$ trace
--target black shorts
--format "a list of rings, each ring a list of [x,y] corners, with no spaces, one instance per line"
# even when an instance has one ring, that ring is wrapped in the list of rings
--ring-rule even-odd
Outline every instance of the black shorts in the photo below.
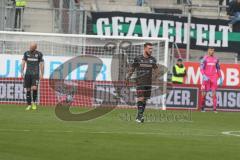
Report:
[[[139,98],[140,97],[144,97],[145,99],[149,99],[151,96],[151,92],[152,86],[148,85],[147,86],[143,85],[141,86],[137,86],[136,90],[137,88],[137,97]]]
[[[39,76],[37,75],[26,74],[24,78],[24,88],[31,88],[33,86],[38,86],[39,80]]]

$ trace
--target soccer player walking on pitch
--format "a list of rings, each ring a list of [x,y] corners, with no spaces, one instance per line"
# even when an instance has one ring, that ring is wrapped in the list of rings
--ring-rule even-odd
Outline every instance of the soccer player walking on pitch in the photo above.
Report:
[[[26,98],[28,106],[26,109],[26,110],[30,110],[31,109],[36,110],[37,108],[36,104],[37,96],[38,93],[37,92],[39,80],[39,78],[41,79],[43,78],[44,68],[44,62],[42,53],[36,50],[37,49],[37,45],[36,43],[32,43],[30,46],[30,50],[25,52],[22,61],[21,74],[24,79],[24,88],[26,88],[27,92]],[[26,64],[26,70],[24,75],[25,66]],[[32,102],[33,99],[33,104]]]
[[[218,85],[217,83],[219,78],[220,82],[220,84],[221,86],[223,82],[220,70],[219,60],[214,56],[214,48],[210,47],[208,49],[208,54],[204,56],[201,60],[200,69],[202,76],[203,80],[202,78],[201,93],[201,108],[202,112],[204,112],[206,92],[211,91],[212,91],[213,109],[214,112],[217,113],[216,106],[217,108],[217,101],[216,92]]]
[[[150,43],[145,43],[144,46],[144,50],[142,55],[136,57],[134,60],[133,64],[131,65],[126,78],[126,82],[128,83],[130,78],[135,70],[136,70],[136,75],[137,75],[136,79],[137,79],[136,83],[137,97],[137,107],[138,111],[137,113],[136,122],[141,123],[145,122],[144,121],[144,117],[143,114],[146,106],[146,102],[148,98],[149,99],[151,95],[152,79],[152,69],[157,69],[156,59],[155,58],[151,56],[153,47],[154,46]]]

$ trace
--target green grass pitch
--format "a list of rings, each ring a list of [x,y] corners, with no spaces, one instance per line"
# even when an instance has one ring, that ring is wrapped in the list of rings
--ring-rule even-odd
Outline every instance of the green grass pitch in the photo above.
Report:
[[[134,116],[136,110],[118,109],[113,111],[99,118],[85,122],[68,122],[59,120],[55,115],[53,107],[41,107],[36,111],[25,111],[23,106],[11,105],[0,105],[0,160],[95,160],[188,160],[240,160],[240,132],[234,132],[233,135],[225,135],[221,132],[234,131],[240,131],[240,113],[221,112],[217,114],[210,112],[203,113],[199,112],[192,112],[190,121],[172,120],[162,120],[164,121],[153,120],[140,124],[135,123],[133,119],[129,121],[129,118],[123,117],[128,114]],[[147,110],[146,114],[164,113],[163,111],[151,110]],[[170,114],[187,114],[187,111],[174,111]],[[78,112],[83,110],[73,108],[74,112]]]

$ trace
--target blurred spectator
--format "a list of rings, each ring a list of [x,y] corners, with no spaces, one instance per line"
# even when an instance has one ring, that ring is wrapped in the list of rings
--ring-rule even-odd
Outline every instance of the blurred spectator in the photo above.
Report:
[[[187,3],[190,5],[192,5],[192,0],[187,0]]]
[[[137,0],[137,5],[139,6],[143,6],[145,2],[144,0]]]
[[[186,69],[183,63],[183,60],[179,58],[177,61],[177,64],[174,66],[173,67],[172,83],[179,84],[183,84],[184,80],[184,76],[185,77],[187,73],[186,74]]]
[[[226,0],[225,3],[226,4],[222,3],[225,1],[223,0],[219,0],[219,5],[226,5],[228,6],[229,4],[232,0]]]
[[[219,0],[219,5],[223,5],[223,1],[225,0]]]
[[[219,0],[219,5],[222,6],[229,6],[229,3],[233,0]],[[220,11],[222,11],[222,8],[225,8],[223,7],[220,7]],[[226,1],[225,2],[225,3],[222,2]]]
[[[80,6],[80,0],[74,0],[75,2],[75,4],[76,6]]]
[[[7,6],[15,6],[15,0],[8,0],[6,3]]]
[[[191,0],[177,0],[177,4],[187,4],[191,5],[192,4]]]
[[[219,0],[219,5],[223,5],[223,1],[225,0]],[[220,13],[222,11],[222,7],[220,7]]]
[[[16,28],[20,28],[21,26],[21,20],[24,9],[24,8],[26,5],[26,0],[14,0],[15,8],[15,20],[14,27]]]
[[[234,24],[237,24],[235,23],[240,22],[240,0],[232,0],[229,4],[229,6],[227,10],[228,15],[230,16],[230,20],[231,20],[229,23],[229,27],[232,28]]]

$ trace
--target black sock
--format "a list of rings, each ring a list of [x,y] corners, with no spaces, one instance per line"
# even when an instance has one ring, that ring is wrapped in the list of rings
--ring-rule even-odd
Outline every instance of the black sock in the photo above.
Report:
[[[138,101],[137,104],[138,110],[137,119],[139,119],[143,117],[144,107],[144,103],[142,101]]]
[[[31,105],[31,91],[27,91],[26,97],[27,101],[27,104],[30,105]]]
[[[35,103],[37,99],[37,90],[33,90],[33,102]]]

